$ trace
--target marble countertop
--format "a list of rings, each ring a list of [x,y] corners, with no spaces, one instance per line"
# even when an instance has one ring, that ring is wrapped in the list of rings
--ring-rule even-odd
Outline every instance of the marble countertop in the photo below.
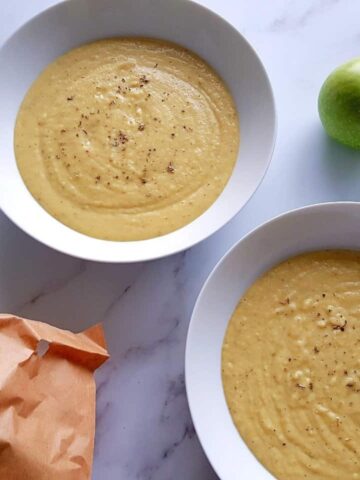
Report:
[[[360,37],[358,22],[360,15],[360,3],[356,0],[251,0],[202,0],[201,2],[225,17],[248,38],[262,58],[273,85],[278,111],[278,137],[272,163],[264,181],[254,197],[233,221],[211,238],[190,250],[168,258],[148,263],[125,265],[96,264],[64,256],[34,241],[16,227],[0,212],[0,311],[13,313],[78,331],[96,322],[104,321],[111,358],[97,374],[98,397],[96,442],[93,480],[211,480],[216,478],[199,444],[189,414],[184,383],[184,352],[187,327],[196,297],[205,279],[217,261],[232,244],[257,225],[281,212],[311,203],[338,200],[360,201],[360,155],[330,141],[322,131],[317,114],[317,95],[323,80],[335,66],[360,54]],[[1,14],[0,43],[28,18],[57,1],[51,0],[14,0],[2,3]]]

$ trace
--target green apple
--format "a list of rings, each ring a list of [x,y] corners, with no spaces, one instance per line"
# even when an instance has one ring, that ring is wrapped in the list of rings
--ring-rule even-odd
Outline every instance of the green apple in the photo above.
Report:
[[[342,143],[353,148],[360,149],[360,56],[334,70],[325,81],[320,91],[318,102],[319,115],[326,132],[333,138]]]

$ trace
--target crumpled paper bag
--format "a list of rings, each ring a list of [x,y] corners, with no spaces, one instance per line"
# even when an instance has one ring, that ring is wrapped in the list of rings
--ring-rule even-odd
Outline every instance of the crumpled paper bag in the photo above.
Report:
[[[95,401],[96,389],[93,373],[108,357],[102,328],[99,324],[78,334],[56,328],[41,322],[29,320],[10,315],[0,315],[0,480],[89,480],[91,476],[95,428]]]

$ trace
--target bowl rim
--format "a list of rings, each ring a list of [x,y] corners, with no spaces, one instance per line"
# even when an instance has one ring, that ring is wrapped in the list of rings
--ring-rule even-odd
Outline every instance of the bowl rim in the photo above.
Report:
[[[286,217],[294,216],[310,210],[320,210],[324,208],[331,208],[339,206],[358,206],[360,209],[360,202],[352,201],[329,201],[317,203],[295,208],[281,213],[265,221],[251,230],[232,245],[222,256],[210,272],[203,284],[197,297],[192,311],[187,333],[185,348],[185,364],[184,368],[185,374],[185,386],[189,409],[195,430],[201,445],[209,462],[217,475],[221,478],[220,472],[217,467],[215,459],[209,456],[206,448],[205,433],[198,428],[197,419],[197,415],[194,413],[196,409],[196,403],[192,398],[190,383],[191,372],[192,366],[190,360],[190,356],[191,342],[190,338],[195,327],[195,318],[200,303],[207,289],[208,285],[216,274],[218,270],[232,252],[238,248],[241,243],[257,234],[257,232],[265,228],[269,225],[277,222]],[[256,457],[251,451],[251,453],[254,461],[258,463],[271,476],[273,475],[267,469]],[[246,445],[245,441],[242,442]]]
[[[137,240],[126,242],[106,240],[90,237],[75,230],[60,222],[63,228],[69,229],[77,234],[91,239],[94,243],[91,253],[82,253],[81,248],[73,249],[49,239],[43,238],[40,232],[33,232],[31,228],[22,225],[17,219],[13,219],[3,202],[0,203],[0,209],[8,219],[27,235],[54,250],[72,257],[90,261],[106,263],[132,263],[149,261],[167,257],[190,248],[209,238],[225,226],[238,215],[256,193],[262,183],[271,163],[275,147],[278,129],[278,119],[274,92],[268,74],[262,61],[255,49],[241,32],[231,23],[218,13],[210,8],[199,3],[195,0],[181,0],[181,3],[192,5],[200,10],[203,15],[215,18],[240,38],[243,43],[255,58],[261,70],[267,90],[268,100],[272,110],[272,116],[270,128],[271,134],[271,141],[268,148],[262,171],[252,192],[238,210],[220,218],[210,231],[198,234],[195,239],[190,235],[181,240],[181,244],[171,247],[171,235],[197,221],[198,217],[188,224],[174,231],[160,236],[142,240]],[[71,3],[82,3],[84,0],[60,0],[59,2],[44,9],[32,16],[12,32],[0,45],[0,51],[23,29],[40,17]],[[169,241],[167,251],[163,251],[163,247],[150,253],[146,253],[148,249],[146,244],[163,237],[168,237]],[[125,259],[120,246],[125,243],[139,246],[134,254]],[[110,257],[102,252],[104,243],[109,245],[114,244],[118,245],[120,251]]]

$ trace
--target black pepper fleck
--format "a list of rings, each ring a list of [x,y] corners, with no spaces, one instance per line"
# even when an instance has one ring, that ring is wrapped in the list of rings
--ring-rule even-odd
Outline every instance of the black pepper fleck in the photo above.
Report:
[[[142,87],[146,84],[150,82],[149,81],[145,75],[141,75],[139,79],[140,85],[140,87]]]
[[[125,144],[128,140],[128,138],[126,134],[121,131],[119,131],[119,139],[120,143]]]

